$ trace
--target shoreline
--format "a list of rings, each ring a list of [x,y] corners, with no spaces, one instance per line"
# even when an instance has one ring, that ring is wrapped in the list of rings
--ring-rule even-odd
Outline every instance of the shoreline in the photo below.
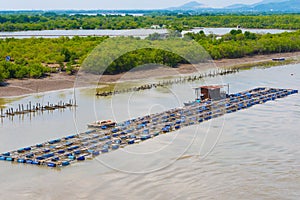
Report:
[[[40,93],[71,89],[76,85],[76,75],[67,75],[63,73],[56,74],[52,74],[48,77],[41,79],[24,79],[20,80],[16,79],[11,79],[7,81],[7,86],[0,86],[0,98],[9,98],[18,97]],[[300,62],[300,52],[293,52],[291,53],[280,53],[264,55],[257,55],[249,57],[238,58],[234,59],[229,59],[213,60],[212,65],[218,68],[240,68],[238,69],[248,68],[267,65],[274,66],[298,63]],[[120,74],[112,75],[101,75],[101,83],[106,84],[112,84],[119,80],[124,78],[124,73]],[[175,68],[177,75],[178,73],[187,75],[195,72],[195,68],[191,65],[181,65],[177,68]],[[283,57],[287,60],[284,62],[280,62],[272,61],[272,58],[278,58]],[[95,83],[99,81],[99,75],[93,75],[88,78],[94,79]],[[135,76],[130,76],[126,78],[125,77],[124,81],[128,81],[133,80]],[[148,78],[152,76],[146,73],[147,74],[143,74],[141,78]],[[172,70],[171,68],[166,71],[172,75]],[[159,71],[155,71],[155,75],[159,75]],[[137,70],[134,74],[138,74]]]

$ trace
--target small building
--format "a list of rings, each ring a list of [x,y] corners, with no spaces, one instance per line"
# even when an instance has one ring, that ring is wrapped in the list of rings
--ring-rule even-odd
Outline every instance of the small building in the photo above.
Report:
[[[198,88],[195,88],[195,92],[196,92],[197,99],[202,99],[200,100],[206,99],[219,100],[223,98],[226,98],[226,92],[220,90],[224,88],[224,85],[211,85],[209,86],[202,86]]]
[[[161,26],[159,25],[153,25],[152,24],[151,29],[161,29]]]

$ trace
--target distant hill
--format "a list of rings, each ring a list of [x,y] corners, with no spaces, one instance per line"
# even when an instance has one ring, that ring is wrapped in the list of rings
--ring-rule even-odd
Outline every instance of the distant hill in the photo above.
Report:
[[[205,5],[196,1],[192,1],[190,2],[189,2],[181,6],[177,7],[172,7],[166,9],[168,10],[195,10],[203,8]]]
[[[273,12],[294,13],[300,13],[300,0],[261,0],[263,1],[253,4],[249,5],[243,4],[235,4],[222,8],[210,8],[201,3],[200,3],[196,1],[192,1],[181,6],[175,7],[166,8],[165,10],[176,11],[176,10],[191,11],[198,11],[203,12],[207,11],[214,12]]]
[[[262,1],[251,5],[254,6],[259,5],[272,3],[276,3],[288,1],[289,0],[264,0]]]
[[[255,4],[249,5],[245,5],[237,4],[230,6],[226,7],[225,9],[245,11],[249,11],[266,12],[273,11],[280,12],[300,12],[300,1],[298,0],[264,0],[260,2]]]
[[[225,8],[231,9],[235,9],[242,8],[248,6],[245,4],[235,4],[231,5]]]
[[[280,11],[300,11],[300,4],[299,0],[294,0],[282,1],[278,0],[280,1],[274,2],[259,4],[254,7],[255,10],[264,11],[262,10],[269,11],[267,10]]]

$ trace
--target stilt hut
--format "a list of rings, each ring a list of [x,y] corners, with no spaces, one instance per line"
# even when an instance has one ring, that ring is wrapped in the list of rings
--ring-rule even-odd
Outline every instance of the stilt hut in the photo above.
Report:
[[[219,100],[223,98],[226,98],[226,92],[221,90],[223,87],[224,89],[224,85],[212,85],[208,86],[203,86],[196,88],[195,89],[197,99],[201,99],[202,100],[206,99]]]

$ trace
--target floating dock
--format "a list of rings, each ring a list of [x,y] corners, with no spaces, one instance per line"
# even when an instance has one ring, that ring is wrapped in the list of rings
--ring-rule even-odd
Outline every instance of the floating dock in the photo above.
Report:
[[[34,104],[36,105],[32,105],[30,101],[29,102],[27,105],[20,104],[19,103],[18,108],[9,108],[4,112],[3,108],[0,109],[0,118],[11,117],[18,115],[22,115],[38,113],[42,113],[46,111],[51,111],[64,109],[73,107],[77,107],[76,102],[76,100],[74,104],[73,101],[74,100],[69,100],[69,102],[68,103],[64,102],[61,101],[56,104],[50,104],[49,101],[47,105],[42,105],[39,103]]]
[[[260,87],[243,92],[227,95],[225,99],[215,100],[208,99],[204,101],[180,108],[173,109],[166,111],[137,118],[118,123],[111,127],[107,126],[103,126],[78,134],[71,135],[61,138],[52,140],[39,144],[22,148],[12,151],[0,154],[0,160],[33,165],[53,167],[60,167],[67,166],[75,162],[87,160],[105,153],[153,138],[160,135],[180,129],[184,127],[201,123],[223,115],[227,113],[231,113],[273,100],[297,93],[297,90],[287,89],[280,89]]]

